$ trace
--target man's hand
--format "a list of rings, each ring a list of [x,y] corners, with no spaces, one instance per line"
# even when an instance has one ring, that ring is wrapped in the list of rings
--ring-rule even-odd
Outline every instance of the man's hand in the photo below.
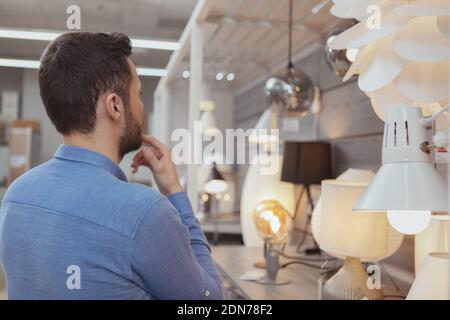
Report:
[[[139,166],[146,166],[152,171],[157,185],[161,193],[168,196],[174,193],[182,191],[177,172],[174,164],[171,159],[171,150],[153,137],[149,135],[142,135],[143,146],[141,148],[134,157],[131,165],[133,174],[138,171]]]

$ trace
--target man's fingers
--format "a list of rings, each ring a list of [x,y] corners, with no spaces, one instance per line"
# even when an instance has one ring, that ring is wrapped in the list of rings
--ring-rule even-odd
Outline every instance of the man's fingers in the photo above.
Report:
[[[131,166],[133,167],[137,165],[137,163],[138,163],[142,160],[144,152],[144,148],[142,148],[134,155]]]
[[[151,169],[154,170],[158,167],[159,163],[159,160],[156,155],[154,150],[150,148],[149,148],[144,151],[144,157],[148,162],[150,166]]]
[[[149,145],[156,149],[157,151],[160,155],[160,157],[167,153],[167,147],[158,140],[152,136],[150,135],[142,135],[142,140],[144,143]]]

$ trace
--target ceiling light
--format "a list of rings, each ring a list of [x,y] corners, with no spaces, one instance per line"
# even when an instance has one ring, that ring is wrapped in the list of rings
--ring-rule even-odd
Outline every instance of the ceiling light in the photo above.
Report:
[[[25,68],[30,69],[38,69],[40,64],[40,62],[38,61],[30,60],[10,59],[4,59],[0,58],[0,66],[5,67]]]
[[[216,74],[216,80],[221,81],[219,80],[223,80],[224,76],[225,75],[221,72],[220,72]]]
[[[179,44],[178,42],[166,41],[155,40],[137,39],[132,39],[134,38],[130,39],[132,43],[132,46],[138,48],[153,49],[162,50],[175,51],[179,49]]]
[[[17,68],[34,69],[38,69],[40,65],[40,61],[36,60],[9,59],[0,58],[0,67],[12,67]],[[142,67],[137,67],[136,69],[138,75],[143,76],[164,77],[167,72],[165,69],[161,69]]]
[[[188,79],[190,77],[190,73],[189,70],[184,70],[182,74],[182,76],[184,79]]]
[[[32,31],[24,30],[4,29],[0,29],[0,38],[16,39],[29,40],[48,41],[52,41],[62,33],[58,32],[44,31]],[[179,49],[179,43],[172,41],[165,41],[149,39],[142,39],[130,38],[133,47],[137,48],[152,49],[162,50],[175,51]]]
[[[233,81],[235,78],[235,74],[233,73],[229,73],[226,78],[227,78],[228,81]]]
[[[165,69],[148,68],[144,67],[137,67],[136,70],[138,75],[143,76],[163,77],[166,76],[167,72]]]

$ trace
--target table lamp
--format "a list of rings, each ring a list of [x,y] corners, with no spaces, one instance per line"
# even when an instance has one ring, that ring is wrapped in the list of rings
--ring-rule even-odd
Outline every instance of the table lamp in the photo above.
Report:
[[[449,300],[449,275],[448,277],[449,269],[449,260],[448,253],[432,253],[427,255],[407,296],[406,300]]]
[[[448,247],[449,248],[448,242],[449,240],[448,233],[449,235],[449,226],[450,216],[446,214],[444,215],[433,215],[429,224],[425,230],[415,235],[415,271],[417,275],[420,268],[426,256],[430,253],[436,252],[449,253]]]
[[[282,181],[304,186],[310,208],[310,212],[307,217],[307,225],[309,225],[314,207],[314,202],[311,193],[310,186],[316,184],[320,185],[323,180],[332,178],[331,155],[331,147],[329,143],[313,142],[285,142],[281,178]],[[314,248],[306,250],[306,253],[320,253],[319,247],[314,239]]]
[[[367,285],[368,275],[361,262],[361,258],[379,257],[385,255],[388,249],[387,241],[388,235],[388,226],[385,217],[380,214],[364,214],[353,211],[353,207],[367,187],[368,183],[362,183],[332,180],[324,180],[322,184],[322,215],[320,225],[320,245],[323,250],[335,253],[345,257],[345,262],[342,268],[323,285],[323,297],[327,299],[356,300],[365,298],[372,299],[383,299],[382,289],[369,289]]]
[[[213,162],[212,168],[207,180],[204,186],[204,191],[210,194],[216,194],[221,193],[227,190],[228,186],[228,185],[227,181],[223,178],[222,174],[218,171],[217,166],[215,162]]]
[[[257,281],[264,284],[276,285],[289,284],[289,280],[280,279],[277,275],[279,268],[279,254],[281,246],[286,243],[292,230],[293,226],[292,218],[287,210],[276,200],[266,200],[259,203],[255,208],[253,212],[253,217],[258,233],[265,243],[266,277]]]
[[[393,255],[400,247],[404,238],[404,234],[400,233],[387,223],[387,219],[386,215],[383,215],[383,219],[385,219],[388,226],[387,243],[388,241],[388,249],[385,255],[377,257],[372,256],[368,257],[361,257],[361,262],[374,262],[383,260]],[[349,168],[335,179],[339,181],[370,183],[375,175],[374,171],[353,168]],[[320,247],[321,246],[320,235],[320,222],[322,218],[322,199],[319,197],[312,215],[311,226],[312,235]],[[326,252],[330,255],[342,260],[345,260],[346,257],[332,252]]]

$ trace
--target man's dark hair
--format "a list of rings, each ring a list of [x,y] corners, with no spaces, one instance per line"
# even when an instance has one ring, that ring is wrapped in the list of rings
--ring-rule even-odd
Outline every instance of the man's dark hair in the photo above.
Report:
[[[119,33],[110,33],[70,32],[61,35],[51,42],[42,55],[39,71],[39,84],[41,97],[47,113],[59,133],[66,134],[77,132],[88,134],[94,130],[96,121],[96,105],[99,98],[103,93],[112,92],[118,94],[127,106],[129,99],[129,89],[132,76],[127,60],[132,51],[130,39],[126,35]]]

